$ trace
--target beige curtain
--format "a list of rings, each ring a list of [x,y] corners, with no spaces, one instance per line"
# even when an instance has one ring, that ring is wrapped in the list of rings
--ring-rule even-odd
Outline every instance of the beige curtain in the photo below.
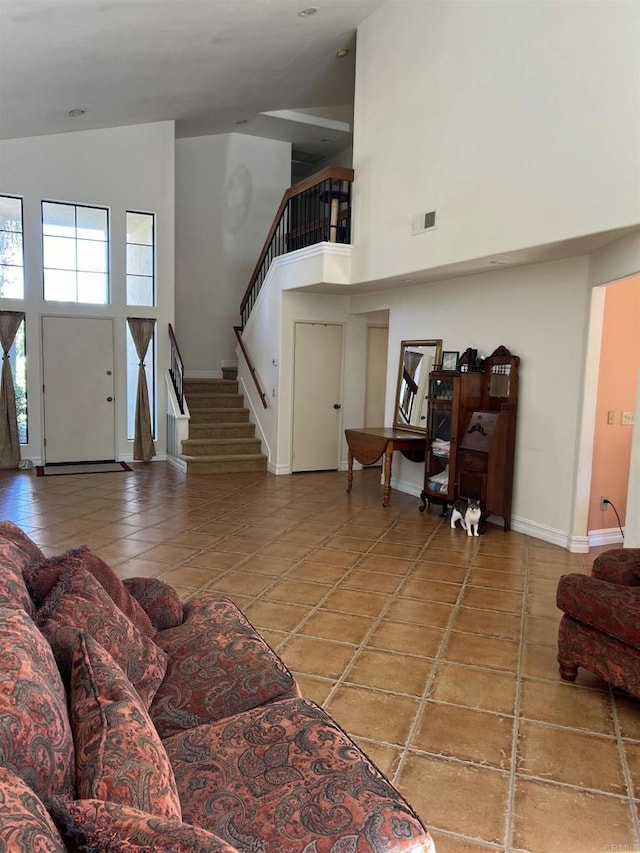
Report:
[[[155,324],[155,319],[141,318],[128,318],[127,322],[140,360],[139,365],[135,417],[134,451],[133,456],[134,460],[143,461],[149,461],[155,454],[155,448],[152,433],[148,389],[144,364],[144,360],[153,332]]]
[[[14,341],[17,331],[25,316],[24,312],[15,312],[1,311],[0,316],[0,342],[3,352],[3,359],[0,390],[0,468],[16,468],[21,459],[14,385],[9,358],[9,351]]]

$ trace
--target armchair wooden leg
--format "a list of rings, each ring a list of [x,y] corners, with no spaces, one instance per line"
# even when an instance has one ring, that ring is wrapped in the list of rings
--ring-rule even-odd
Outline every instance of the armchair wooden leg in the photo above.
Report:
[[[574,664],[564,661],[558,658],[559,672],[562,679],[566,681],[575,682],[578,671],[578,666]]]

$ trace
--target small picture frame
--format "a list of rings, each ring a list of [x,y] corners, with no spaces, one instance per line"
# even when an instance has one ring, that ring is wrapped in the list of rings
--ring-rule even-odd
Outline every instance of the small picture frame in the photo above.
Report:
[[[459,351],[442,351],[442,372],[456,372],[459,356]]]

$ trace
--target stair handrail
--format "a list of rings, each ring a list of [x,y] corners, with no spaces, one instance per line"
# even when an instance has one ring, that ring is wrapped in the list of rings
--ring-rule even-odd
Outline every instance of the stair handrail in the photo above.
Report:
[[[244,357],[251,374],[264,408],[268,408],[267,397],[260,384],[254,367],[242,337],[242,328],[239,326],[234,326],[234,331]]]
[[[171,323],[168,323],[168,329],[170,344],[170,363],[169,372],[176,395],[181,415],[184,414],[184,363],[182,359],[175,334]]]
[[[272,223],[242,299],[240,310],[243,328],[254,304],[272,260],[276,257],[307,245],[311,245],[324,241],[350,243],[351,227],[351,185],[354,179],[354,169],[334,166],[328,166],[290,187],[285,191]],[[284,230],[283,220],[292,200],[303,196],[307,192],[326,182],[329,207],[322,220],[307,224],[296,232],[296,239],[290,240],[292,234]],[[303,216],[312,217],[315,212],[311,206],[302,210]]]

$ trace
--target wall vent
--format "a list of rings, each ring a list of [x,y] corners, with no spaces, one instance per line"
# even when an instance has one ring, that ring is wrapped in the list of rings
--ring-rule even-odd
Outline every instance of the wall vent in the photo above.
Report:
[[[412,234],[415,235],[436,228],[436,209],[433,210],[420,212],[414,215],[411,220],[412,230]]]

